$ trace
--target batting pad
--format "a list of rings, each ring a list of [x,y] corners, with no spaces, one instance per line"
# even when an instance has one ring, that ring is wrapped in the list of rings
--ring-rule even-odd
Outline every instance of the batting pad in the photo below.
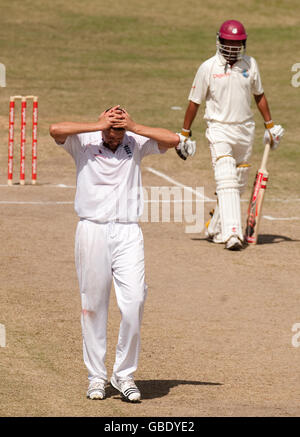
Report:
[[[225,243],[232,235],[236,235],[243,242],[243,235],[241,223],[240,193],[239,189],[238,176],[235,159],[230,156],[225,156],[218,159],[215,166],[215,171],[216,189],[218,197],[219,209],[222,232],[222,239]]]
[[[247,184],[250,167],[250,164],[243,164],[239,166],[237,166],[237,173],[238,183],[240,195],[241,196],[244,192],[246,188]]]

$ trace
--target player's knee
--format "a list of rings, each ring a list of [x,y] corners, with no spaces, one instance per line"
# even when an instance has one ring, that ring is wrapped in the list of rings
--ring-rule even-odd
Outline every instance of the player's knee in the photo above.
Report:
[[[238,177],[237,173],[236,162],[232,156],[226,155],[218,158],[216,162],[215,169],[215,178],[217,187],[217,191],[223,189],[238,189]]]
[[[144,306],[144,299],[138,298],[139,299],[134,299],[127,302],[126,303],[121,312],[122,314],[122,318],[123,322],[127,323],[128,326],[135,326],[140,323],[140,322],[142,318]]]

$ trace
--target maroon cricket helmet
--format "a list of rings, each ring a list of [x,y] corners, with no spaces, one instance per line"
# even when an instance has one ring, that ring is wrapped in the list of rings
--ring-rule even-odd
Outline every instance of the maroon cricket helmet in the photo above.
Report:
[[[217,35],[217,39],[216,43],[217,47],[217,52],[223,56],[227,62],[232,63],[242,59],[245,54],[246,50],[246,45],[247,35],[244,27],[242,23],[236,20],[226,20],[221,26]],[[233,42],[236,41],[236,43]]]
[[[236,20],[226,20],[221,26],[218,33],[220,39],[221,38],[227,40],[235,40],[244,41],[248,38],[247,37],[246,31],[242,23]]]

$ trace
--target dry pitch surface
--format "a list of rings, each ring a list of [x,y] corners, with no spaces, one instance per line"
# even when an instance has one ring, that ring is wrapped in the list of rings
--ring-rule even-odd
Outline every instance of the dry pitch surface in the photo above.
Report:
[[[270,1],[267,6],[257,1],[226,3],[226,12],[246,22],[249,33],[249,51],[258,59],[267,93],[272,104],[273,118],[286,127],[286,136],[280,148],[269,157],[270,182],[264,207],[264,215],[288,220],[262,220],[260,244],[236,254],[207,242],[203,233],[185,234],[186,223],[143,223],[147,279],[149,290],[144,313],[140,362],[136,380],[143,394],[142,404],[125,404],[113,389],[108,388],[106,401],[86,400],[87,374],[83,364],[80,319],[80,302],[74,263],[73,247],[77,218],[73,210],[74,188],[58,188],[56,184],[75,185],[75,173],[71,158],[56,147],[47,134],[49,123],[63,119],[94,120],[99,112],[114,103],[124,104],[137,121],[155,126],[160,125],[175,130],[180,128],[184,111],[171,111],[173,105],[184,107],[191,82],[198,64],[213,53],[215,29],[226,18],[223,1],[192,2],[188,11],[180,1],[169,2],[152,0],[145,5],[135,0],[114,6],[93,1],[66,3],[56,0],[48,4],[30,0],[18,4],[4,0],[1,31],[3,44],[1,61],[7,66],[7,88],[1,89],[0,210],[0,323],[6,326],[7,345],[0,349],[0,415],[8,416],[298,416],[300,412],[300,348],[292,346],[292,327],[299,322],[300,203],[299,198],[299,90],[291,87],[291,65],[300,61],[295,56],[299,34],[296,10],[298,1]],[[6,187],[8,105],[9,95],[22,93],[40,95],[38,186]],[[150,166],[191,187],[204,186],[206,196],[213,199],[214,187],[201,113],[193,131],[200,147],[194,159],[183,163],[172,150],[162,157],[147,157],[143,164],[143,182],[146,187],[170,184],[145,168]],[[107,368],[111,374],[120,319],[115,299],[112,292],[108,330]],[[258,127],[248,190],[244,198],[249,199],[251,183],[261,155],[262,124],[256,113]],[[205,218],[214,204],[205,202]],[[242,203],[245,222],[246,203]],[[11,57],[12,47],[16,56]]]

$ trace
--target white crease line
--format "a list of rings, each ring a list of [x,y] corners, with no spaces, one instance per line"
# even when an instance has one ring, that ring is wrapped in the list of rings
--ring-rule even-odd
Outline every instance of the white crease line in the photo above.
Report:
[[[216,202],[216,199],[212,199],[206,196],[201,196],[197,191],[192,188],[180,183],[176,181],[172,178],[159,171],[156,170],[150,167],[145,167],[145,169],[154,174],[158,176],[179,187],[185,188],[187,190],[193,193],[198,197],[202,199],[206,202]],[[290,199],[277,199],[272,198],[270,199],[265,199],[265,201],[279,202],[286,203],[300,202],[300,198]],[[241,199],[242,202],[249,202],[249,199]],[[146,188],[152,188],[150,187],[143,187]]]
[[[215,202],[215,200],[214,200],[202,195],[192,188],[182,184],[173,179],[161,172],[154,169],[150,167],[146,167],[146,170],[158,176],[179,187],[184,188],[188,191],[189,191],[196,195],[196,197],[200,198],[208,202]]]
[[[76,185],[73,185],[69,186],[71,185],[59,184],[54,185],[56,184],[52,185],[47,185],[51,187],[65,188],[69,188],[73,189],[76,188]]]
[[[184,188],[189,191],[195,194],[199,198],[205,202],[209,203],[212,202],[216,202],[216,199],[212,199],[205,196],[204,197],[198,192],[190,187],[184,185],[178,182],[166,175],[150,167],[146,167],[145,169],[154,174],[167,180],[177,186]],[[300,202],[300,198],[283,199],[273,198],[267,198],[263,201],[268,202],[289,203]],[[76,189],[76,185],[54,184],[46,184],[42,185],[34,185],[35,189],[39,187],[63,188]],[[0,188],[8,188],[20,187],[20,185],[16,184],[12,186],[8,186],[7,184],[0,184]],[[241,199],[241,202],[245,202],[248,203],[250,199]],[[142,186],[146,189],[151,189],[153,186]],[[28,186],[32,186],[29,183]]]
[[[72,201],[0,201],[0,206],[1,204],[6,205],[67,205],[75,203]],[[166,200],[160,199],[162,200],[144,200],[145,203],[183,203],[187,202],[196,203],[204,203],[203,199],[196,200],[174,199]]]
[[[0,204],[11,205],[54,205],[61,205],[72,204],[75,202],[71,201],[0,201]]]
[[[144,203],[204,203],[204,200],[202,199],[193,200],[177,199],[172,199],[166,200],[163,199],[159,200],[144,200]]]
[[[0,201],[0,205],[71,205],[75,202],[71,201]],[[198,203],[199,202],[204,202],[204,199],[196,200],[186,200],[182,199],[180,200],[174,199],[166,200],[160,199],[162,200],[144,200],[145,203],[177,203],[194,202]],[[283,218],[264,215],[263,218],[267,220],[274,221],[296,221],[300,220],[300,217],[289,217]]]
[[[300,217],[292,217],[282,218],[278,217],[266,216],[264,214],[263,218],[271,221],[285,221],[300,220]]]

